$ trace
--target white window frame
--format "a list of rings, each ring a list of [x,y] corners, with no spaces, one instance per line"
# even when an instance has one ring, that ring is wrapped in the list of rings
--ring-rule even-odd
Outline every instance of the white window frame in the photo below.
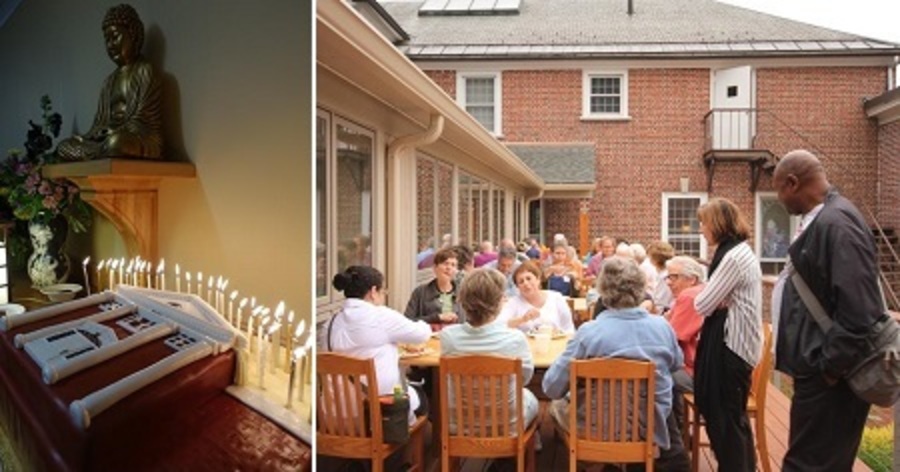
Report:
[[[584,70],[583,75],[582,98],[583,96],[582,120],[630,120],[628,105],[629,86],[628,73],[628,69],[624,70]],[[593,78],[611,78],[620,78],[620,111],[617,113],[601,113],[591,112],[590,101],[591,103],[591,82]]]
[[[669,241],[668,220],[669,201],[673,199],[683,199],[696,198],[700,200],[700,205],[705,204],[708,200],[708,194],[705,192],[662,192],[661,219],[661,228],[662,240]],[[706,239],[701,233],[699,234],[700,246],[700,252],[699,256],[702,258],[707,258],[708,246]]]
[[[765,227],[762,218],[762,206],[763,200],[777,200],[777,192],[765,191],[756,192],[755,199],[755,205],[754,236],[755,250],[761,263],[773,262],[778,263],[783,263],[787,261],[788,257],[780,258],[767,257],[767,258],[762,257],[762,245]],[[786,236],[789,244],[792,236],[796,231],[800,221],[800,217],[796,215],[790,215],[789,232]]]
[[[457,103],[465,109],[467,105],[466,88],[466,81],[469,79],[476,79],[491,78],[494,82],[494,118],[493,129],[488,129],[489,132],[496,137],[502,137],[502,74],[499,72],[469,72],[459,71],[457,75],[456,92],[457,90]]]

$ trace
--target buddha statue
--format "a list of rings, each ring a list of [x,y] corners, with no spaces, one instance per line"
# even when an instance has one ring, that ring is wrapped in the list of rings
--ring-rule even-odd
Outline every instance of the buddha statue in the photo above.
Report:
[[[91,129],[83,135],[75,135],[60,142],[56,152],[62,160],[72,161],[114,157],[158,159],[162,157],[161,114],[161,82],[153,67],[140,53],[143,44],[144,26],[137,13],[130,5],[122,4],[109,9],[104,18],[102,26],[107,53],[117,67],[105,80],[100,96],[98,108]]]

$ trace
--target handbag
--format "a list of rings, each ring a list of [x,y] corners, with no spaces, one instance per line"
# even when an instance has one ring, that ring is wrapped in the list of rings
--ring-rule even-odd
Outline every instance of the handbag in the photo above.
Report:
[[[900,326],[891,316],[885,315],[871,327],[867,339],[869,350],[868,354],[848,371],[844,377],[852,391],[861,399],[868,403],[890,408],[900,397],[900,340]],[[805,305],[823,332],[828,332],[833,324],[832,320],[826,316],[824,308],[797,271],[792,269],[791,279]]]

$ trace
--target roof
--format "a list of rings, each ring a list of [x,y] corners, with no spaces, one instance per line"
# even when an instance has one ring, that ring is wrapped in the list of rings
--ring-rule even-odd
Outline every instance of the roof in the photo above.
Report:
[[[506,146],[542,178],[546,184],[595,184],[595,148],[593,144],[571,144],[517,143]]]
[[[387,0],[381,4],[410,35],[410,40],[401,49],[413,59],[531,58],[564,57],[668,57],[676,56],[715,57],[742,55],[778,56],[817,55],[892,55],[900,53],[900,45],[802,23],[711,0],[634,0],[634,15],[628,15],[626,0],[522,0],[518,15],[418,15],[423,2]]]

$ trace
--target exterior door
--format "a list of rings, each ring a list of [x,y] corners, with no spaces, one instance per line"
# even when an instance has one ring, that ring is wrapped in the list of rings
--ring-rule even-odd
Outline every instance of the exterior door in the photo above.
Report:
[[[755,114],[752,110],[753,103],[752,70],[750,66],[743,66],[733,68],[716,70],[713,74],[712,99],[713,110],[712,131],[713,148],[720,150],[735,150],[750,149],[752,144],[752,138],[755,126]]]

